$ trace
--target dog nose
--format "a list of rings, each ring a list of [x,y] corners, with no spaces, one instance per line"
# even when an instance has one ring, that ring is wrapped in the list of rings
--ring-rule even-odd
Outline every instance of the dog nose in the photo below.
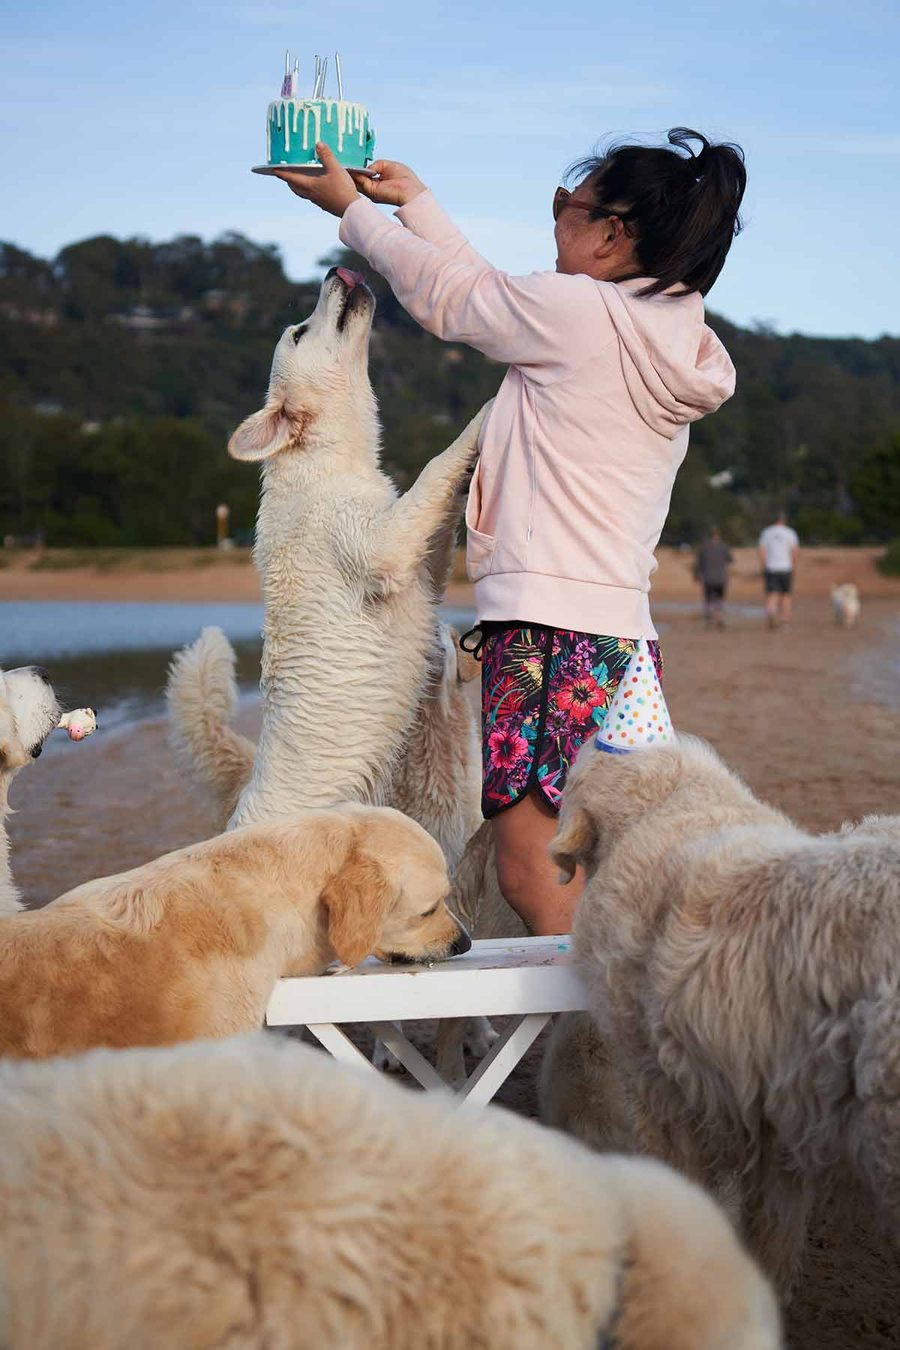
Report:
[[[452,944],[450,950],[452,956],[461,955],[469,951],[472,946],[472,941],[469,935],[465,929],[461,928],[458,935]]]
[[[41,679],[45,684],[50,685],[52,681],[50,673],[42,666],[32,666],[31,668],[33,673]]]

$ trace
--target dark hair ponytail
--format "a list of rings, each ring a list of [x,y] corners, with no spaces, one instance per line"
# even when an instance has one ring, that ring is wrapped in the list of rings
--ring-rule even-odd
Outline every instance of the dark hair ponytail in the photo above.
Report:
[[[602,155],[580,161],[569,171],[590,186],[594,196],[593,218],[617,215],[634,238],[640,274],[655,279],[641,294],[656,295],[679,283],[687,290],[707,294],[718,276],[734,238],[742,229],[739,212],[746,185],[746,171],[742,149],[730,143],[712,144],[697,131],[676,127],[668,132],[669,147],[615,146]],[[692,149],[691,142],[700,142],[699,152]]]

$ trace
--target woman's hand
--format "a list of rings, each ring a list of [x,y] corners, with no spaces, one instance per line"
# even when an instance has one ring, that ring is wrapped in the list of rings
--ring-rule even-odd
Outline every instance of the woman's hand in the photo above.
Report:
[[[360,192],[374,202],[399,207],[403,206],[426,190],[426,186],[408,166],[396,161],[380,160],[372,163],[364,173],[350,169],[350,175]],[[378,178],[371,178],[370,173],[378,174]]]
[[[295,194],[314,203],[322,209],[340,218],[358,196],[357,188],[347,169],[342,166],[328,146],[320,142],[316,146],[316,154],[325,171],[321,174],[309,174],[291,171],[290,167],[284,165],[275,176],[285,181]]]

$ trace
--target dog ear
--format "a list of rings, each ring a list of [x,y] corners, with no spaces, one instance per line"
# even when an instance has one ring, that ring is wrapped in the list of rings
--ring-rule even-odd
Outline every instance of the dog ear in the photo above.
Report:
[[[260,461],[271,457],[283,450],[299,444],[307,421],[306,415],[289,410],[283,398],[267,401],[263,409],[245,419],[232,435],[228,443],[228,452],[231,457],[244,461]]]
[[[385,873],[377,862],[352,850],[346,862],[326,883],[321,898],[328,915],[328,935],[330,944],[340,961],[351,967],[360,963],[377,945],[384,921],[390,907],[392,895]]]
[[[567,884],[572,880],[577,866],[597,843],[597,832],[592,818],[584,807],[564,804],[559,826],[549,848],[549,857],[560,869],[559,884]]]

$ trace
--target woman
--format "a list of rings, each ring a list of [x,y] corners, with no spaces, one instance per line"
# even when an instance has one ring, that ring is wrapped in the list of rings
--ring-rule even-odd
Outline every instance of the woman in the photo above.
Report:
[[[553,195],[557,270],[515,278],[494,269],[471,248],[412,170],[391,160],[374,163],[375,178],[341,169],[325,145],[316,150],[327,172],[317,178],[281,172],[294,192],[342,218],[339,237],[387,279],[401,304],[427,330],[448,341],[463,342],[510,366],[484,427],[467,510],[469,575],[475,584],[483,665],[484,814],[492,819],[500,884],[506,898],[535,934],[568,932],[579,885],[560,888],[547,855],[566,774],[582,742],[601,722],[638,639],[648,639],[657,664],[660,658],[648,602],[655,550],[667,513],[675,475],[686,453],[689,423],[716,409],[734,391],[734,367],[717,337],[705,325],[702,299],[717,278],[736,232],[747,175],[739,147],[711,144],[697,132],[675,128],[666,147],[622,146],[578,165],[578,186]],[[376,202],[398,207],[401,230],[373,207]]]

